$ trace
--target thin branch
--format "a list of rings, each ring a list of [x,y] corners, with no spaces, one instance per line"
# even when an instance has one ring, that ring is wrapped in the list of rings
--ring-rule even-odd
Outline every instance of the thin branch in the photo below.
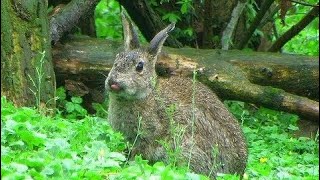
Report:
[[[319,13],[319,7],[314,7],[309,13],[300,20],[297,24],[293,26],[279,38],[278,38],[268,51],[271,52],[278,52],[284,45],[301,31],[317,17],[318,17]]]
[[[279,36],[276,25],[277,24],[273,23],[272,27],[274,34],[275,38],[278,39],[279,37]]]
[[[234,31],[239,18],[242,13],[243,10],[246,4],[246,2],[241,2],[239,0],[237,6],[233,9],[232,13],[231,18],[227,26],[223,32],[223,34],[221,39],[222,49],[224,50],[228,50],[231,42],[232,35]]]
[[[274,1],[275,0],[265,0],[261,7],[260,11],[259,11],[249,28],[247,32],[245,33],[244,38],[241,39],[239,43],[238,43],[236,47],[239,49],[243,49],[247,44],[252,36],[254,32],[260,24],[260,23],[262,20],[262,19]]]
[[[305,6],[315,7],[319,7],[318,3],[317,5],[307,4],[309,3],[307,3],[294,0],[288,0],[290,1],[294,3],[295,3]]]
[[[270,11],[268,15],[263,18],[259,26],[259,28],[262,27],[264,27],[267,23],[272,21],[273,23],[274,21],[274,20],[273,16],[280,10],[280,6],[277,6],[271,9],[270,7]]]
[[[73,0],[70,2],[61,10],[52,16],[51,15],[50,24],[50,33],[53,44],[54,44],[60,40],[64,33],[69,31],[78,23],[80,18],[83,16],[85,16],[88,12],[93,11],[99,0]]]

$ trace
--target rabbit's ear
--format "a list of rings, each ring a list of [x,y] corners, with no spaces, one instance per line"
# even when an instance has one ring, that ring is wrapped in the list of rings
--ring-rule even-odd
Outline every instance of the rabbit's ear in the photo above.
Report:
[[[124,11],[123,9],[121,12],[123,28],[124,43],[125,49],[125,51],[129,51],[140,47],[140,45],[137,33],[136,33],[135,29],[134,29],[131,21],[128,17]]]
[[[156,55],[160,52],[163,45],[163,44],[168,36],[168,33],[172,31],[175,27],[175,23],[173,23],[171,24],[157,34],[151,41],[149,46],[148,51],[151,55]]]

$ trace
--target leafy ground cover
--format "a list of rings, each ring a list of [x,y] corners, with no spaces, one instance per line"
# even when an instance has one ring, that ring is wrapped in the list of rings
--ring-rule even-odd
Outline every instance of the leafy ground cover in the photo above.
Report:
[[[293,133],[299,129],[297,126],[298,116],[265,108],[253,108],[241,102],[236,102],[230,101],[225,103],[241,123],[248,143],[249,151],[249,158],[246,172],[250,180],[251,179],[319,179],[319,145],[318,134],[316,134],[314,138],[302,137],[297,138],[293,137]]]
[[[48,117],[40,114],[36,109],[24,107],[16,108],[12,103],[7,101],[5,97],[1,97],[1,178],[6,179],[166,179],[209,179],[204,176],[192,173],[186,167],[177,167],[159,162],[149,166],[148,161],[137,155],[133,161],[126,160],[128,143],[124,141],[121,134],[112,130],[106,119],[93,115],[89,115],[78,106],[82,98],[74,98],[69,101],[64,100],[63,112],[59,112],[53,117]],[[252,108],[241,102],[229,101],[225,103],[239,120],[241,123],[248,142],[249,156],[245,179],[319,179],[319,152],[318,137],[312,138],[303,137],[295,138],[290,135],[299,128],[295,125],[298,120],[297,116],[264,108]],[[233,175],[219,174],[218,179],[239,179]]]

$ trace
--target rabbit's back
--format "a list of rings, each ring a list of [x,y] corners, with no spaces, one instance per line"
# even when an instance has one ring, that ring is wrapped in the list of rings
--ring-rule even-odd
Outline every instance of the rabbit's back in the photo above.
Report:
[[[188,158],[190,155],[190,151],[192,151],[191,156],[191,167],[197,172],[205,172],[209,173],[213,167],[220,172],[237,173],[242,174],[245,168],[247,157],[247,150],[244,137],[242,131],[238,122],[214,93],[206,86],[198,82],[197,81],[194,85],[191,79],[173,76],[173,77],[163,79],[159,78],[160,97],[165,101],[166,108],[173,108],[172,117],[173,121],[181,127],[186,127],[182,143],[183,151],[183,156]],[[167,111],[166,115],[169,115]]]

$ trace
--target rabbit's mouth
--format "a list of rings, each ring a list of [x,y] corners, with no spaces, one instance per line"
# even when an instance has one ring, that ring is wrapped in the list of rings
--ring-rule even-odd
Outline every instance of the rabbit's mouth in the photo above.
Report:
[[[119,86],[120,85],[115,83],[110,85],[110,89],[113,91],[117,91],[116,92],[121,90],[121,87]]]
[[[147,88],[143,87],[137,87],[136,84],[130,84],[129,87],[132,87],[128,89],[128,85],[122,82],[117,82],[111,78],[106,80],[106,90],[110,92],[113,96],[120,97],[124,99],[132,100],[143,99],[149,94],[150,94],[152,89]]]
[[[122,90],[123,89],[120,84],[112,80],[109,80],[108,83],[108,89],[109,89],[114,92],[118,92]]]

